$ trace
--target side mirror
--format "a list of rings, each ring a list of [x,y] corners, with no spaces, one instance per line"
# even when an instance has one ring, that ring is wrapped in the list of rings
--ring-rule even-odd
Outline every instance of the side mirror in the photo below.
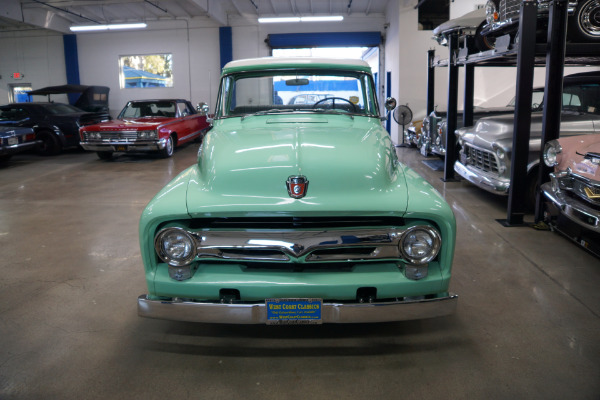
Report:
[[[388,97],[385,102],[385,107],[387,111],[386,115],[379,118],[383,121],[387,120],[391,111],[393,111],[396,107],[397,103],[396,99],[392,97]]]
[[[202,103],[198,103],[197,107],[197,111],[198,111],[203,115],[208,115],[209,111],[209,107],[206,103],[200,102]]]
[[[386,110],[391,111],[396,108],[397,103],[395,98],[390,97],[386,99],[385,106]]]

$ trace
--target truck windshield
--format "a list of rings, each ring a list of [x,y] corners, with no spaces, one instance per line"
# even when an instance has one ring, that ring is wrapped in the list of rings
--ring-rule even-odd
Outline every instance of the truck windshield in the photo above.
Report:
[[[331,112],[367,116],[377,116],[378,112],[371,75],[363,73],[344,71],[334,73],[330,70],[318,71],[302,71],[292,72],[287,70],[256,73],[236,73],[223,77],[218,101],[216,117],[238,117],[254,114],[292,112]]]

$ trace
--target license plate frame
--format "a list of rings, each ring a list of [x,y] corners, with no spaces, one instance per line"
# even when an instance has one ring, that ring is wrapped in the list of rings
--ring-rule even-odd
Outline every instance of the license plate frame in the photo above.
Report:
[[[264,300],[267,312],[266,325],[304,325],[323,324],[322,318],[323,300],[318,298],[272,298]]]

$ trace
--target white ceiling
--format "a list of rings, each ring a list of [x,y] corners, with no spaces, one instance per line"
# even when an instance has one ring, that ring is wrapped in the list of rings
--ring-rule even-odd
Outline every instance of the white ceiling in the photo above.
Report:
[[[254,20],[258,17],[289,16],[320,16],[324,15],[367,16],[374,14],[384,15],[388,2],[397,0],[0,0],[2,4],[0,12],[0,32],[36,28],[40,27],[67,33],[71,25],[86,25],[131,22],[144,22],[182,19],[207,18],[222,26],[227,26],[232,18],[245,18]]]

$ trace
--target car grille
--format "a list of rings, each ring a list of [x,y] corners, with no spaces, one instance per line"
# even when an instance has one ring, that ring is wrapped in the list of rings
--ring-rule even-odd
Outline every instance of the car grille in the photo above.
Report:
[[[133,131],[119,131],[115,132],[99,132],[102,140],[110,139],[111,140],[116,140],[133,141],[137,140],[137,132]],[[85,132],[84,135],[85,139],[88,140],[90,139],[89,134],[92,132]],[[98,132],[93,132],[96,133]],[[99,139],[94,139],[97,140]]]
[[[463,150],[466,156],[466,160],[467,164],[486,172],[489,172],[497,174],[499,173],[499,164],[496,156],[493,152],[479,149],[475,147],[465,144]]]
[[[501,0],[499,6],[499,21],[503,21],[510,18],[518,18],[520,12],[520,8],[522,1],[520,0]]]

